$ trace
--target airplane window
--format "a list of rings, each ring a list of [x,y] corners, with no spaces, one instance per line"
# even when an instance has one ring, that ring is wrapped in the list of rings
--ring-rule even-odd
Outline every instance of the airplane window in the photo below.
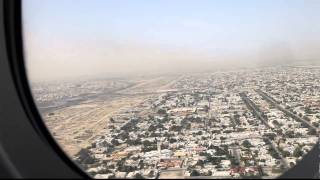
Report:
[[[98,0],[57,1],[53,0],[24,0],[23,5],[23,35],[26,66],[29,81],[37,107],[47,127],[61,148],[85,171],[94,178],[276,178],[296,165],[313,147],[318,141],[320,117],[320,23],[320,1],[306,0],[260,1],[200,0],[158,0],[154,1],[142,0],[110,0],[106,1]]]

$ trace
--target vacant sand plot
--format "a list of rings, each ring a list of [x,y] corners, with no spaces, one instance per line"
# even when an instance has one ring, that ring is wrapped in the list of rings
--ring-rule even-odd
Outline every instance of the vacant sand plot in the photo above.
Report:
[[[141,96],[136,96],[134,97],[121,97],[115,98],[110,101],[101,102],[101,101],[88,102],[84,102],[78,105],[73,106],[60,109],[53,112],[55,114],[51,115],[46,114],[44,119],[45,119],[46,124],[55,138],[62,147],[68,154],[72,156],[76,154],[82,147],[86,147],[91,144],[92,140],[100,134],[106,126],[109,119],[113,113],[117,112],[120,108],[131,107],[145,99],[147,97]]]
[[[168,88],[168,84],[171,85],[175,78],[164,78],[149,79],[141,82],[129,88],[115,92],[114,93],[88,100],[83,102],[46,113],[44,115],[45,122],[54,137],[61,146],[69,155],[73,156],[82,148],[89,146],[97,136],[101,135],[109,120],[109,118],[121,108],[132,107],[140,103],[155,92],[163,87]],[[147,92],[145,91],[151,92],[148,94],[140,94],[136,92]]]
[[[160,77],[152,79],[148,79],[144,80],[137,84],[129,88],[119,91],[118,92],[118,93],[123,94],[128,94],[147,93],[154,93],[162,89],[170,88],[172,84],[178,78],[175,76],[171,76],[173,77]]]

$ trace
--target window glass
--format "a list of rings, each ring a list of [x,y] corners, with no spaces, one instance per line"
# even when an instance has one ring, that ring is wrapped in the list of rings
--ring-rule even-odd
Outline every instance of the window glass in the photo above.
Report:
[[[61,148],[92,177],[99,178],[276,178],[294,166],[310,151],[318,140],[318,129],[320,121],[320,22],[320,1],[306,0],[263,0],[259,1],[203,0],[153,0],[89,0],[66,1],[48,0],[23,0],[23,29],[25,60],[30,84],[37,107],[47,127]]]

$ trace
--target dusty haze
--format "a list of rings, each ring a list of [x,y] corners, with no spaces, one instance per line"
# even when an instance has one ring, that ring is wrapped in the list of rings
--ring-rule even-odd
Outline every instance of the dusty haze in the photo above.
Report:
[[[61,3],[48,0],[28,0],[23,2],[23,19],[25,54],[29,78],[33,81],[102,76],[121,76],[144,75],[162,73],[179,73],[211,71],[234,68],[252,68],[262,66],[298,64],[305,63],[318,63],[320,55],[320,28],[318,21],[320,14],[317,10],[320,6],[320,1],[303,0],[297,1],[264,1],[259,4],[253,1],[243,1],[239,2],[227,1],[174,1],[156,1],[152,3],[145,1],[138,1],[134,3],[130,1],[80,1],[76,3],[69,1]]]

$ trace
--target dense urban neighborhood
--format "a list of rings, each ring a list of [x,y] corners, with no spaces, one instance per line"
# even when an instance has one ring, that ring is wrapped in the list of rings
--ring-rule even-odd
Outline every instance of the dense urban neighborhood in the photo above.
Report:
[[[99,135],[94,136],[87,147],[83,147],[72,157],[94,178],[145,178],[149,179],[166,178],[276,178],[292,167],[308,153],[318,141],[320,117],[320,68],[306,67],[272,67],[256,69],[192,74],[180,75],[165,88],[147,92],[143,91],[139,92],[141,94],[145,93],[144,99],[133,105],[122,107],[109,116],[105,116],[106,120]],[[45,115],[50,118],[59,119],[59,114],[52,112]],[[92,89],[101,89],[108,86],[97,83]],[[131,83],[114,83],[119,89]],[[38,99],[44,98],[39,95]]]

